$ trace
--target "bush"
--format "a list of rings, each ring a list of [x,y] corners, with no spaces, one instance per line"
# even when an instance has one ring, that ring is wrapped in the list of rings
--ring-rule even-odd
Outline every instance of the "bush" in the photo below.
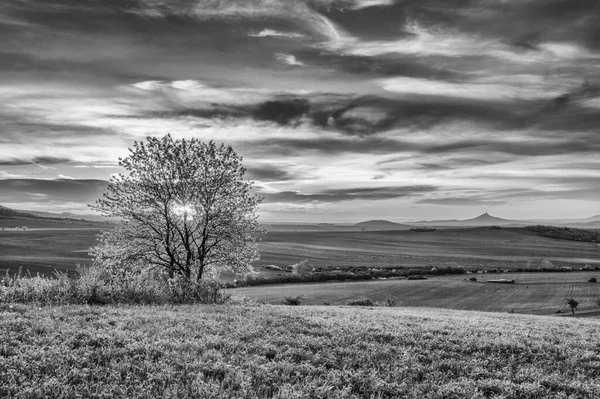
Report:
[[[397,303],[397,297],[390,295],[388,295],[385,300],[384,305],[384,306],[389,307],[395,307]]]
[[[593,283],[597,283],[597,279],[595,278],[590,278],[588,281],[588,282]]]
[[[477,278],[475,277],[470,277],[469,280],[470,281],[476,282],[477,280]]]
[[[202,303],[219,304],[227,302],[230,296],[222,290],[222,284],[216,280],[202,280],[198,282],[192,282],[182,279],[167,279],[159,274],[148,272],[129,275],[126,279],[119,279],[113,278],[102,268],[94,264],[90,266],[77,266],[77,276],[71,277],[66,273],[56,271],[54,278],[43,276],[24,276],[21,269],[18,273],[11,275],[7,271],[0,285],[0,302],[9,303],[19,302],[24,303],[36,303],[41,305],[60,304],[87,304],[92,305],[115,304],[167,304]]]
[[[300,296],[292,297],[285,297],[283,301],[282,300],[282,304],[290,306],[296,306],[300,305],[300,298],[304,295],[298,295]]]
[[[417,232],[432,232],[437,230],[435,228],[427,227],[414,227],[410,229],[410,231]]]
[[[292,270],[293,274],[300,276],[302,276],[310,273],[313,271],[313,267],[308,260],[304,260],[296,264],[292,265]]]
[[[368,298],[364,297],[359,297],[361,298],[352,299],[347,301],[347,305],[352,306],[374,306],[374,304],[372,300]]]
[[[421,275],[411,275],[407,277],[407,280],[426,280],[427,278],[425,276]]]

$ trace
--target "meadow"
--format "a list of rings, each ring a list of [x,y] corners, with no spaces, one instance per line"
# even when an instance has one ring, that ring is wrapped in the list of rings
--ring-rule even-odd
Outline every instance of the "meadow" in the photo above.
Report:
[[[600,284],[587,282],[592,278],[600,279],[600,272],[595,271],[587,272],[551,273],[468,274],[443,276],[431,276],[426,280],[414,280],[398,279],[340,282],[285,284],[235,288],[231,292],[251,298],[256,301],[279,305],[285,297],[300,297],[301,304],[312,305],[343,305],[358,298],[367,298],[373,301],[382,303],[392,296],[398,306],[417,307],[433,307],[449,309],[538,314],[554,314],[558,311],[570,314],[570,310],[564,306],[565,299],[572,297],[579,301],[577,315],[600,316],[597,300],[600,296]],[[486,281],[500,278],[514,279],[516,284],[500,284]],[[469,281],[474,277],[478,281]]]
[[[77,264],[90,264],[89,249],[96,244],[96,238],[102,231],[98,228],[89,228],[51,228],[29,229],[25,231],[0,231],[0,269],[9,269],[13,274],[20,268],[34,275],[38,273],[45,275],[52,275],[55,269],[62,271],[75,270]]]
[[[261,258],[255,266],[260,276],[268,278],[292,275],[288,272],[267,269],[268,265],[287,266],[306,259],[314,266],[323,270],[342,268],[349,270],[360,267],[397,269],[416,267],[426,268],[459,265],[468,269],[489,270],[499,269],[522,270],[534,269],[547,261],[554,267],[568,266],[576,269],[588,264],[594,267],[600,266],[600,246],[595,243],[560,240],[539,236],[526,228],[510,228],[494,229],[479,227],[471,228],[441,229],[429,232],[397,231],[274,231],[266,235],[259,245]],[[508,274],[518,282],[511,286],[485,283],[495,275],[434,276],[426,280],[378,280],[353,282],[275,285],[239,288],[235,291],[261,302],[279,304],[285,296],[302,296],[302,304],[345,304],[347,300],[366,296],[374,301],[382,301],[389,296],[396,297],[400,306],[425,306],[455,309],[507,312],[551,314],[559,310],[564,311],[562,305],[566,297],[575,297],[581,304],[579,309],[592,311],[594,301],[600,296],[599,285],[587,283],[588,278],[600,276],[592,272],[557,273]],[[78,264],[90,264],[89,250],[95,243],[101,228],[51,229],[47,227],[25,231],[0,231],[0,269],[9,269],[13,274],[21,267],[32,274],[53,275],[54,269],[73,272]],[[225,273],[223,279],[230,282],[240,277]],[[478,278],[478,282],[464,281],[470,276]]]
[[[595,243],[563,240],[543,237],[526,228],[512,228],[492,229],[487,227],[439,229],[431,232],[417,232],[408,230],[394,231],[367,231],[351,232],[329,231],[308,232],[300,231],[279,231],[266,235],[261,244],[261,259],[259,265],[275,264],[279,266],[292,264],[304,259],[308,260],[316,266],[330,267],[347,266],[395,267],[411,267],[459,264],[469,268],[491,269],[495,268],[510,269],[527,268],[530,262],[550,261],[556,266],[583,266],[587,264],[600,265],[600,246]]]
[[[258,271],[267,276],[274,274],[263,267],[269,265],[288,266],[307,259],[316,267],[363,267],[404,268],[430,266],[462,265],[467,268],[492,269],[525,269],[544,260],[550,261],[555,267],[568,266],[577,268],[589,264],[600,267],[600,245],[596,243],[571,241],[543,237],[526,228],[505,228],[498,230],[485,227],[441,229],[430,232],[417,232],[408,230],[390,231],[273,231],[266,235],[259,244],[260,260],[255,264]],[[34,273],[51,274],[55,268],[59,270],[74,270],[77,263],[89,263],[88,250],[97,243],[96,238],[103,226],[96,223],[89,226],[72,226],[68,228],[61,224],[25,231],[0,231],[0,269],[10,269],[14,273],[20,266]]]
[[[381,308],[252,306],[100,307],[78,306],[44,307],[0,304],[0,381],[0,398],[156,398],[295,398],[308,397],[331,398],[595,398],[600,397],[600,347],[597,341],[600,325],[589,320],[417,308]]]

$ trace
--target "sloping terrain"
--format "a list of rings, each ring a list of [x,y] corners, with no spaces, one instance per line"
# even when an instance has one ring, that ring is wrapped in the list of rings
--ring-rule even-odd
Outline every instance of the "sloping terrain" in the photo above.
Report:
[[[20,305],[0,307],[0,382],[0,397],[19,399],[37,397],[67,398],[75,397],[146,398],[282,398],[298,397],[331,398],[546,398],[551,397],[600,398],[600,353],[596,340],[599,330],[597,321],[428,309],[361,309],[355,308],[262,306],[258,307],[221,306],[139,307],[99,307],[73,306],[42,309]]]
[[[384,302],[391,297],[401,306],[442,308],[449,309],[542,314],[571,313],[564,303],[566,298],[573,297],[580,303],[578,311],[586,313],[600,310],[596,302],[600,297],[600,284],[587,282],[591,278],[600,279],[600,271],[587,272],[549,273],[474,274],[432,277],[427,280],[381,280],[271,285],[235,288],[232,292],[249,297],[257,301],[273,304],[280,304],[284,298],[301,296],[301,303],[308,305],[321,305],[325,303],[333,305],[344,305],[349,300],[365,297],[375,301]],[[500,278],[516,280],[514,284],[496,284],[487,281]],[[468,281],[475,277],[478,281]]]
[[[558,266],[565,265],[570,266],[600,263],[600,248],[597,244],[553,239],[539,236],[534,232],[525,228],[508,228],[494,229],[487,227],[444,229],[426,233],[410,231],[346,232],[297,232],[291,231],[270,233],[260,242],[261,257],[260,264],[290,265],[307,258],[316,266],[333,266],[405,267],[435,265],[454,263],[473,268],[527,268],[530,261],[537,262],[546,259]]]

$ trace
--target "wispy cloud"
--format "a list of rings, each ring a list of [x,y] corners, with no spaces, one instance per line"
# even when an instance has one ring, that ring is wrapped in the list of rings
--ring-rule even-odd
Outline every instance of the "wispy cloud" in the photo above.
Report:
[[[254,37],[269,37],[290,38],[300,38],[304,37],[304,35],[299,33],[291,32],[283,32],[271,29],[264,29],[259,32],[254,33],[250,33],[249,36]]]
[[[297,60],[295,56],[291,54],[279,53],[275,53],[275,57],[279,62],[292,66],[304,66],[305,64]]]
[[[135,1],[101,0],[90,2],[24,0],[0,3],[0,73],[4,78],[0,83],[0,181],[11,180],[0,188],[0,203],[18,203],[24,197],[34,206],[81,206],[83,197],[69,185],[88,177],[103,181],[119,170],[116,164],[135,140],[172,133],[174,137],[191,137],[228,143],[244,156],[249,175],[267,198],[262,211],[271,218],[343,217],[344,212],[380,218],[441,212],[467,213],[471,209],[490,205],[504,213],[591,212],[597,204],[600,140],[597,131],[600,121],[600,38],[600,5],[595,2],[530,0],[523,2],[348,0],[233,0],[189,1],[143,0]],[[64,177],[56,187],[40,183],[18,191],[16,180],[40,181],[55,180],[58,175]],[[97,193],[94,185],[80,184],[81,191]]]

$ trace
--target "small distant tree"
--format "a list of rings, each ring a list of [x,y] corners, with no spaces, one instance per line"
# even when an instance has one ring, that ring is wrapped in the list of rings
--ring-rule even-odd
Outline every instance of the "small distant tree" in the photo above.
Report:
[[[565,300],[565,306],[569,306],[571,308],[572,314],[575,314],[575,310],[576,310],[579,304],[580,303],[573,298],[568,298],[566,299]]]
[[[99,245],[94,248],[93,255],[97,262],[126,276],[127,272],[150,268],[166,273],[170,277],[180,277],[187,281],[199,281],[209,272],[230,269],[238,273],[252,272],[251,262],[258,258],[256,240],[265,232],[257,220],[256,212],[260,199],[250,193],[252,183],[245,180],[242,160],[231,147],[193,139],[174,140],[169,134],[159,139],[148,137],[145,142],[135,142],[128,157],[119,160],[119,164],[129,173],[111,177],[107,193],[92,207],[106,216],[120,218],[116,228],[103,232]]]
[[[313,267],[308,260],[304,260],[296,264],[292,265],[292,270],[293,274],[300,276],[306,275],[312,272],[314,268]]]

